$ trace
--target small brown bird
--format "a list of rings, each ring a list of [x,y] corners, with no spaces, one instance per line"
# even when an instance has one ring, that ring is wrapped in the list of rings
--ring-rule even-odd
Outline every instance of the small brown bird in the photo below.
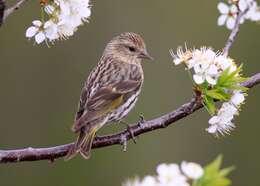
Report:
[[[123,33],[118,36],[114,37],[107,45],[98,65],[93,69],[88,78],[82,91],[78,111],[76,114],[74,123],[72,127],[72,131],[79,134],[79,135],[75,143],[70,149],[65,158],[67,160],[71,159],[79,152],[85,159],[89,159],[93,140],[97,131],[103,126],[110,122],[121,121],[130,111],[134,106],[140,93],[144,78],[143,72],[141,64],[142,59],[153,59],[148,53],[143,39],[137,33]]]

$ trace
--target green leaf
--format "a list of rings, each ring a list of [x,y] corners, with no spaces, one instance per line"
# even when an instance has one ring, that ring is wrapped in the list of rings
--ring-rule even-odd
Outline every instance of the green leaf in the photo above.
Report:
[[[235,167],[230,167],[222,169],[220,168],[222,163],[222,159],[223,159],[221,155],[219,155],[214,161],[207,165],[204,169],[204,175],[200,178],[192,183],[192,186],[228,186],[231,184],[231,180],[226,177],[234,168]]]
[[[233,81],[236,83],[241,83],[246,81],[250,79],[250,78],[238,76],[236,76],[232,78],[232,82]]]
[[[236,70],[230,73],[230,67],[229,67],[221,73],[221,74],[218,80],[217,85],[218,86],[222,86],[224,83],[229,82],[237,83],[245,81],[244,79],[240,79],[239,76],[240,78],[239,74],[242,70],[242,65],[240,65]]]
[[[229,77],[230,79],[234,77],[242,71],[242,65],[243,67],[242,63],[237,69],[229,74]]]
[[[213,89],[206,91],[206,95],[214,99],[220,100],[221,101],[225,101],[229,99],[230,97],[230,95],[226,93],[221,89]]]
[[[229,173],[230,175],[230,171],[231,172],[236,168],[233,166],[230,167],[222,169],[219,173],[219,175],[224,177],[228,175]]]
[[[249,79],[249,78],[242,77],[241,78],[240,73],[242,70],[242,65],[240,65],[236,70],[230,73],[230,67],[223,71],[220,76],[216,86],[215,85],[215,89],[222,89],[237,90],[246,91],[249,89],[240,85],[239,84]]]
[[[243,86],[231,84],[230,84],[223,85],[224,88],[232,90],[236,90],[247,91],[248,89],[248,88]]]
[[[203,97],[203,101],[204,103],[206,108],[210,115],[214,115],[216,113],[216,109],[215,105],[214,100],[213,98],[206,95]]]
[[[219,155],[214,161],[205,167],[205,172],[209,173],[210,174],[217,173],[219,170],[222,163],[223,157],[222,155]]]
[[[220,178],[222,179],[215,180],[215,182],[209,186],[227,186],[231,184],[231,180],[227,178]]]
[[[230,69],[230,67],[229,67],[223,71],[220,76],[217,83],[217,86],[222,85],[228,78],[229,73]]]

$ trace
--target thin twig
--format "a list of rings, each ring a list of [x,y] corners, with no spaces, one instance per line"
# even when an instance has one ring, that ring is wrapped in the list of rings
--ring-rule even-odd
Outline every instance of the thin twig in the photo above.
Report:
[[[249,8],[248,8],[243,11],[239,12],[239,13],[236,18],[235,23],[235,25],[230,34],[223,50],[223,54],[226,56],[227,56],[231,47],[232,46],[239,31],[240,23],[246,13],[248,12]]]
[[[2,25],[4,16],[4,12],[6,7],[5,1],[4,0],[0,0],[0,27]]]
[[[11,14],[16,10],[18,10],[21,6],[21,5],[27,1],[29,0],[17,0],[17,2],[12,6],[6,9],[5,9],[3,17],[3,21],[5,21],[7,17]]]
[[[48,160],[52,162],[56,159],[65,156],[68,150],[72,143],[68,144],[54,147],[44,148],[31,148],[31,147],[23,149],[11,150],[0,150],[0,163],[6,163],[27,161]],[[202,104],[194,99],[191,100],[191,101],[181,106],[177,109],[173,111],[159,117],[148,121],[143,121],[143,122],[130,125],[130,129],[132,132],[133,136],[137,136],[157,129],[164,128],[189,115],[193,113],[198,109],[202,108]],[[93,144],[93,148],[99,148],[118,144],[121,145],[125,145],[127,141],[131,139],[131,135],[127,129],[123,131],[109,136],[96,137]],[[260,83],[260,73],[258,73],[253,76],[247,81],[241,85],[251,88],[256,85]]]

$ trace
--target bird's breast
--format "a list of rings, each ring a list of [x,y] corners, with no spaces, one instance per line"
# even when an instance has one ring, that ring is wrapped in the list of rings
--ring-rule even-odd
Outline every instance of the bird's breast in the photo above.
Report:
[[[108,117],[108,121],[106,122],[113,122],[122,120],[123,118],[127,116],[128,113],[132,110],[136,103],[141,90],[141,87],[138,88],[138,89],[124,100],[125,101],[121,106],[109,113]]]

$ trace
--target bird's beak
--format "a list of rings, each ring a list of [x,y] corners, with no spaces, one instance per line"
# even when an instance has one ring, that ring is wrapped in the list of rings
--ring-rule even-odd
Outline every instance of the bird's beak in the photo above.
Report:
[[[138,57],[142,59],[154,60],[154,58],[146,51],[148,50],[144,50],[144,51],[140,53]]]

